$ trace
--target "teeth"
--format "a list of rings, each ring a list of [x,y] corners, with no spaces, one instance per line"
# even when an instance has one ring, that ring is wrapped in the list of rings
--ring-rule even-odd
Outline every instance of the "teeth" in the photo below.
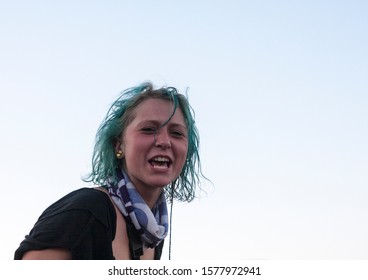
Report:
[[[163,162],[169,162],[169,159],[168,159],[164,157],[157,157],[153,158],[154,161]]]
[[[161,169],[161,170],[169,168],[170,163],[170,159],[166,157],[160,156],[156,156],[158,157],[155,157],[150,160],[150,164],[155,168]]]

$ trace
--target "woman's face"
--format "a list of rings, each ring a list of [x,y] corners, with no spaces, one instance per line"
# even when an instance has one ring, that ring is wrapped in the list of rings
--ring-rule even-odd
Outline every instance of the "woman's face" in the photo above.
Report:
[[[174,108],[173,103],[161,99],[149,98],[140,103],[133,111],[133,120],[126,128],[120,143],[118,143],[116,149],[121,149],[124,153],[124,168],[132,182],[138,190],[157,188],[161,188],[169,184],[178,177],[181,172],[185,162],[188,148],[187,129],[182,111],[178,106],[175,113],[168,123],[160,128],[160,126],[168,120],[172,113]]]

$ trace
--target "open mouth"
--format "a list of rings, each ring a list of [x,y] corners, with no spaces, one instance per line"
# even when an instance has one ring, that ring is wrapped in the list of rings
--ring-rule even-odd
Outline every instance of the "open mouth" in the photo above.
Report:
[[[172,163],[170,159],[166,157],[161,156],[157,156],[149,160],[149,162],[153,167],[158,168],[169,168]]]

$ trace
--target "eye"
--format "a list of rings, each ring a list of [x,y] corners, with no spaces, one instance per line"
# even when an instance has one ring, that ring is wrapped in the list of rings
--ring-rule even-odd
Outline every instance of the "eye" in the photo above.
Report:
[[[174,137],[180,138],[181,137],[186,137],[186,133],[180,130],[173,130],[172,132],[171,130],[171,135]]]
[[[140,129],[143,133],[148,134],[152,134],[156,133],[156,128],[154,127],[142,127],[144,128]]]

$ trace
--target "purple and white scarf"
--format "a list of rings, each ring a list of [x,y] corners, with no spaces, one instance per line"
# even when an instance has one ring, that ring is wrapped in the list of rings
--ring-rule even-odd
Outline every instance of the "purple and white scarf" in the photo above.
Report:
[[[125,172],[119,169],[117,176],[118,178],[117,183],[113,183],[110,179],[107,184],[107,189],[114,203],[128,221],[126,222],[131,222],[140,235],[144,247],[150,247],[152,248],[158,245],[166,236],[168,232],[168,211],[165,196],[163,192],[161,194],[153,209],[150,209],[136,189]]]

